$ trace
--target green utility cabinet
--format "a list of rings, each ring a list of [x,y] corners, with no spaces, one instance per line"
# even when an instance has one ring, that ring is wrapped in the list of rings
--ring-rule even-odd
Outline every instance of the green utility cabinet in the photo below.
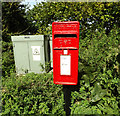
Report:
[[[53,59],[52,46],[52,35],[50,35],[50,42],[49,40],[50,46],[50,58],[51,64],[51,68],[53,68]]]
[[[48,36],[42,35],[26,35],[22,36],[12,36],[11,38],[13,43],[14,57],[15,61],[16,69],[17,74],[23,74],[32,72],[37,73],[42,73],[46,71],[44,70],[43,72],[43,67],[42,69],[41,64],[44,68],[45,66],[45,62],[49,62],[50,58],[49,47],[49,43],[48,39],[49,40]]]

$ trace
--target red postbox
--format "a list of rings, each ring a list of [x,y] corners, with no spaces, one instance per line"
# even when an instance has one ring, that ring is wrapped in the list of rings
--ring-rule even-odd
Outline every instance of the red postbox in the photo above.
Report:
[[[53,22],[52,25],[52,32],[53,50],[53,78],[54,84],[72,85],[76,85],[78,81],[78,62],[79,44],[79,22],[77,21],[69,21],[65,22]]]

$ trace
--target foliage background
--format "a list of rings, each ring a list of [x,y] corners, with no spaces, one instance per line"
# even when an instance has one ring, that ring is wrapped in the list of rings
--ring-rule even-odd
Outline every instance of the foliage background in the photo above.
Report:
[[[2,110],[2,115],[23,115],[34,114],[38,115],[43,114],[56,114],[61,115],[65,114],[64,110],[63,85],[53,85],[52,74],[49,73],[39,74],[30,73],[25,75],[16,76],[15,71],[12,43],[11,40],[11,35],[32,34],[51,34],[51,26],[52,22],[57,21],[72,21],[76,20],[80,22],[80,33],[79,62],[78,75],[79,81],[77,86],[73,87],[71,95],[71,114],[120,114],[120,27],[120,2],[112,3],[80,3],[60,2],[56,3],[50,2],[37,4],[34,8],[25,12],[26,6],[22,5],[19,3],[6,3],[2,3],[2,10],[3,14],[2,21],[3,25],[2,36],[2,68],[3,72],[2,83],[2,101],[3,105]]]

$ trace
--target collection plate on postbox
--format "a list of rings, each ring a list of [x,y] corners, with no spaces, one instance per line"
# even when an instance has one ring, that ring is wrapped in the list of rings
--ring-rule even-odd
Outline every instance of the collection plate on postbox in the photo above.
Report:
[[[53,22],[52,25],[52,33],[53,51],[53,78],[54,84],[72,85],[76,85],[78,81],[78,62],[79,44],[79,22],[77,21],[69,21],[65,22]]]

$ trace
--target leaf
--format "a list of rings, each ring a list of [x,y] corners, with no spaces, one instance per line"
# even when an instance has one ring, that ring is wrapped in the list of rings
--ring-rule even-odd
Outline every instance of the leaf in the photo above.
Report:
[[[94,88],[91,93],[91,100],[92,102],[96,102],[103,98],[107,93],[107,91],[105,89],[103,90],[100,85],[101,84],[97,83],[96,84]]]
[[[120,95],[120,86],[119,87],[118,85],[117,90]]]

